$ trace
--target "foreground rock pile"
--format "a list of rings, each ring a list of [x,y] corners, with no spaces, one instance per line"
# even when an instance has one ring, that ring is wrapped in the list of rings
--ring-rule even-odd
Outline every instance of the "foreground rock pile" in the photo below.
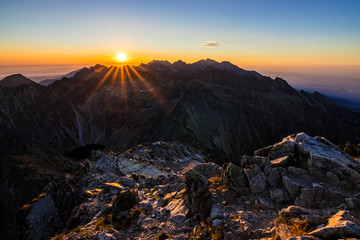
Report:
[[[360,206],[360,164],[325,138],[317,137],[313,138],[302,132],[285,138],[279,143],[255,151],[254,156],[244,156],[238,161],[219,166],[211,161],[204,151],[177,142],[159,142],[142,144],[121,154],[116,153],[94,152],[90,158],[79,162],[73,172],[58,178],[50,183],[38,200],[22,210],[22,218],[24,229],[24,236],[29,239],[108,239],[279,239],[313,239],[360,238],[359,210]]]

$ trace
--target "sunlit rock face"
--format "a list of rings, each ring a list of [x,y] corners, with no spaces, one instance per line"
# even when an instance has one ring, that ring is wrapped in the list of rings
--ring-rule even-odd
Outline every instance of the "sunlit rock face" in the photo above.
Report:
[[[294,132],[305,131],[309,134],[323,136],[337,143],[349,141],[359,142],[360,130],[360,115],[344,109],[319,93],[310,94],[305,92],[297,92],[283,80],[279,78],[273,79],[263,76],[256,72],[243,70],[228,62],[219,63],[209,59],[190,64],[179,61],[172,64],[166,61],[155,61],[135,67],[107,67],[98,65],[80,70],[72,78],[63,78],[46,87],[32,84],[19,86],[14,88],[4,87],[0,88],[0,154],[5,155],[13,153],[46,153],[64,154],[75,148],[89,144],[104,144],[108,150],[123,151],[140,143],[161,140],[175,140],[189,142],[203,147],[224,161],[239,161],[239,156],[276,141]]]
[[[48,156],[48,165],[44,159],[22,156],[23,162],[17,174],[26,174],[25,169],[37,173],[33,165],[37,165],[37,170],[51,172],[48,178],[38,173],[37,177],[49,183],[41,190],[32,189],[40,195],[32,200],[22,192],[15,191],[13,195],[9,194],[12,190],[8,187],[2,192],[1,201],[11,206],[7,200],[17,196],[23,196],[20,210],[10,213],[4,224],[12,223],[13,239],[160,239],[170,239],[289,239],[293,238],[320,239],[360,238],[360,223],[358,210],[360,206],[360,163],[345,153],[324,137],[312,137],[303,132],[286,137],[281,141],[256,152],[257,156],[243,155],[237,164],[230,163],[220,166],[202,149],[178,142],[167,142],[161,141],[141,144],[124,152],[93,151],[89,158],[73,161],[64,157]],[[49,163],[62,161],[69,167],[61,169]],[[3,179],[12,184],[17,180],[7,174]],[[34,184],[33,180],[20,185]],[[4,229],[1,233],[9,233],[8,229]]]

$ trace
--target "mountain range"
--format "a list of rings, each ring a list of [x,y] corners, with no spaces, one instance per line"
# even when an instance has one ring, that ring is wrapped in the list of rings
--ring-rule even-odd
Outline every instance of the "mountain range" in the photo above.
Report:
[[[259,239],[263,238],[288,239],[294,236],[303,239],[329,239],[360,237],[360,223],[358,211],[360,204],[360,162],[347,154],[359,157],[360,145],[350,144],[360,142],[360,114],[350,111],[318,92],[310,93],[295,90],[283,79],[266,77],[254,71],[247,71],[227,62],[218,62],[209,59],[190,64],[183,62],[154,61],[138,66],[118,66],[108,67],[100,65],[82,69],[44,86],[34,82],[21,75],[11,75],[0,82],[0,239],[170,239]],[[343,151],[334,144],[341,144]]]
[[[283,137],[296,132],[304,131],[312,135],[321,135],[337,143],[343,143],[348,140],[356,142],[360,142],[360,114],[349,111],[318,92],[312,94],[294,89],[284,80],[279,78],[272,79],[253,71],[247,71],[227,62],[218,62],[208,59],[191,64],[179,61],[172,64],[166,61],[155,61],[135,67],[129,66],[108,67],[100,65],[79,70],[71,77],[66,77],[51,84],[47,87],[34,83],[10,88],[4,87],[0,88],[0,143],[0,155],[27,153],[41,153],[64,154],[77,147],[92,143],[103,144],[108,150],[123,151],[142,142],[161,140],[175,140],[189,142],[204,148],[224,161],[230,161],[246,153],[250,153],[258,148],[279,140]]]

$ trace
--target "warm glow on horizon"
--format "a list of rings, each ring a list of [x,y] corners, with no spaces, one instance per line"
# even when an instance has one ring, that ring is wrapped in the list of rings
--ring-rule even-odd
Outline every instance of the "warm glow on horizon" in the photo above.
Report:
[[[117,61],[121,62],[125,62],[127,59],[127,57],[125,53],[121,52],[117,54],[117,58],[116,56]]]
[[[325,89],[339,89],[339,86],[346,86],[347,91],[360,90],[359,80],[360,64],[360,39],[359,16],[360,1],[329,1],[325,4],[320,1],[297,1],[293,2],[279,1],[275,3],[263,0],[261,5],[257,2],[241,0],[225,3],[208,4],[205,12],[202,1],[192,1],[190,9],[186,1],[164,3],[160,1],[107,1],[99,6],[82,1],[22,1],[22,5],[15,1],[4,1],[0,8],[0,78],[15,73],[25,73],[31,76],[49,74],[49,70],[61,72],[55,69],[72,65],[74,69],[98,64],[117,67],[125,65],[136,66],[156,60],[166,60],[170,62],[181,60],[190,63],[209,58],[219,62],[228,61],[244,69],[257,71],[274,77],[279,74],[300,85],[310,80],[323,85]],[[318,75],[323,78],[299,77],[288,73]],[[343,84],[345,76],[352,79],[352,84]],[[329,76],[338,79],[330,83]],[[34,71],[42,66],[44,70]],[[64,19],[64,11],[68,15]],[[242,14],[237,14],[241,8]],[[273,17],[268,17],[269,11]]]

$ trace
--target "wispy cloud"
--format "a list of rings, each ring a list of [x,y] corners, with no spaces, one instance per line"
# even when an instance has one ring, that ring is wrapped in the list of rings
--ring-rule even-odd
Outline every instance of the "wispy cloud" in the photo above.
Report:
[[[204,47],[219,47],[225,44],[223,43],[225,42],[215,41],[207,41],[199,46]]]

